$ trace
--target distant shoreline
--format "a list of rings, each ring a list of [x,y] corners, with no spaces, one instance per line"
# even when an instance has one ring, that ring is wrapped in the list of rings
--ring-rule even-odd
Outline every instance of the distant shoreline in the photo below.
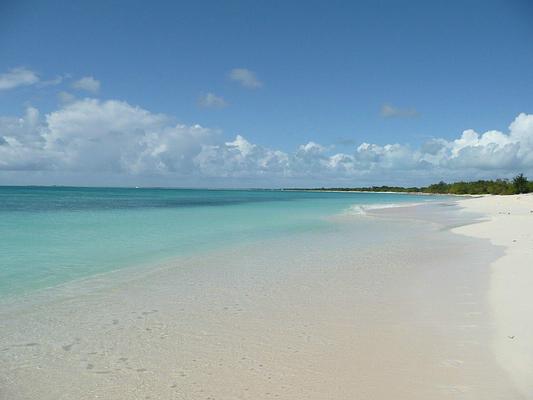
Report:
[[[422,186],[418,187],[414,186],[405,187],[401,186],[390,186],[386,185],[378,186],[354,187],[318,187],[306,189],[304,188],[287,188],[287,190],[319,191],[358,192],[400,193],[415,194],[435,194],[458,195],[481,195],[485,194],[502,195],[524,194],[525,193],[533,192],[533,182],[531,182],[522,174],[518,174],[512,180],[504,179],[489,180],[463,181],[448,183],[442,181],[426,186]]]
[[[361,190],[347,190],[325,189],[281,189],[282,191],[293,192],[303,191],[308,192],[317,192],[340,193],[357,193],[394,194],[412,195],[429,196],[447,196],[470,197],[491,196],[491,194],[464,194],[442,193],[420,192],[398,191],[383,191]]]

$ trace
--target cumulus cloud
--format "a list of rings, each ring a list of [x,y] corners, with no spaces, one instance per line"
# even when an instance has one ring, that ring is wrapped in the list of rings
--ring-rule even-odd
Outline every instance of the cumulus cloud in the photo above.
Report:
[[[380,115],[385,118],[400,117],[408,118],[411,117],[415,117],[419,115],[418,111],[414,108],[400,108],[393,106],[389,104],[384,104],[380,111]]]
[[[230,79],[242,85],[243,87],[251,89],[256,89],[262,87],[263,83],[257,78],[254,72],[245,68],[235,68],[230,71],[229,76]]]
[[[262,147],[251,143],[238,134],[233,141],[203,146],[201,152],[194,158],[194,162],[201,175],[209,177],[220,177],[224,178],[235,177],[267,177],[269,178],[283,176],[288,168],[289,156],[283,152]]]
[[[90,76],[86,76],[72,83],[72,86],[74,89],[87,91],[94,94],[99,92],[100,88],[100,81],[96,80],[94,77]]]
[[[228,106],[228,104],[225,99],[212,93],[208,93],[206,94],[201,96],[198,103],[200,107],[211,108],[223,108],[227,106]]]
[[[5,73],[0,74],[0,90],[7,90],[15,88],[21,86],[25,86],[32,85],[38,82],[39,78],[35,72],[26,68],[22,67],[17,67],[19,68],[14,68]]]
[[[178,179],[186,177],[201,186],[206,181],[247,178],[249,182],[276,184],[285,183],[334,184],[339,182],[352,185],[388,183],[417,184],[440,180],[511,176],[518,172],[533,173],[533,114],[519,114],[510,125],[508,132],[492,131],[481,133],[468,129],[454,139],[434,138],[417,147],[397,143],[389,144],[362,143],[345,152],[335,152],[333,147],[310,141],[289,152],[263,146],[253,143],[240,134],[227,141],[219,131],[197,125],[178,124],[171,116],[156,113],[116,100],[83,99],[64,104],[59,109],[43,115],[35,108],[29,107],[21,117],[0,117],[0,170],[35,172],[57,171],[84,174],[167,177],[169,184],[180,184]]]
[[[201,151],[203,145],[209,144],[216,132],[197,125],[189,126],[173,123],[172,118],[164,115],[151,113],[141,108],[132,106],[125,102],[112,100],[103,102],[93,99],[85,99],[69,104],[58,110],[41,117],[36,109],[30,107],[22,118],[0,118],[0,134],[8,144],[0,147],[0,169],[9,170],[55,170],[115,172],[133,174],[141,172],[152,173],[162,173],[172,171],[184,173],[194,173],[192,158]]]

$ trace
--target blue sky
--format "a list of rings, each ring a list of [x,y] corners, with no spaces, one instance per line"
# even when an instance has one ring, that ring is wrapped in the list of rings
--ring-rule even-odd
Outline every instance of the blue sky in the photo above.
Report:
[[[526,1],[375,1],[289,2],[215,1],[209,2],[7,1],[0,5],[0,75],[20,68],[34,72],[39,81],[0,91],[0,113],[5,120],[23,116],[29,106],[39,110],[40,126],[49,129],[45,116],[69,106],[59,92],[77,97],[70,103],[90,97],[102,102],[114,100],[171,117],[175,123],[191,126],[198,124],[217,132],[219,143],[232,142],[238,133],[255,146],[291,154],[310,141],[323,147],[321,155],[350,154],[363,142],[379,145],[400,144],[415,149],[434,139],[450,141],[458,139],[466,128],[481,133],[492,130],[508,133],[508,125],[521,113],[533,113],[533,6]],[[17,181],[21,169],[28,176],[42,170],[36,166],[14,167],[5,160],[0,183]],[[283,172],[301,183],[325,183],[336,180],[333,174]],[[169,183],[201,184],[203,177],[174,167],[164,171],[182,178],[169,178]],[[100,84],[98,90],[75,89],[75,81],[89,76]],[[519,168],[528,170],[530,165],[524,162],[495,170],[504,176]],[[409,180],[415,183],[447,175],[445,171],[422,177],[415,172]],[[48,169],[68,172],[73,168],[51,160]],[[266,185],[286,182],[277,173],[265,180]],[[0,136],[15,137],[5,121]],[[89,173],[104,176],[107,170],[95,168]],[[131,171],[117,169],[111,172],[131,175]],[[247,85],[241,73],[256,81]],[[462,178],[456,169],[448,176]],[[365,181],[353,174],[353,183]],[[478,176],[482,171],[471,171],[470,176]],[[400,181],[391,172],[390,181]],[[250,183],[258,176],[249,174]]]

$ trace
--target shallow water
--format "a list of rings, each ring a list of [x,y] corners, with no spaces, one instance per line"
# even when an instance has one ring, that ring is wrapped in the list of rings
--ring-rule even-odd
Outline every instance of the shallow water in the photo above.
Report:
[[[363,212],[361,207],[402,203],[432,201],[433,197],[388,194],[295,192],[264,190],[215,190],[31,187],[0,187],[0,297],[50,287],[87,276],[132,266],[157,263],[177,257],[277,237],[296,235],[306,231],[332,229],[332,222],[326,217],[347,212]]]

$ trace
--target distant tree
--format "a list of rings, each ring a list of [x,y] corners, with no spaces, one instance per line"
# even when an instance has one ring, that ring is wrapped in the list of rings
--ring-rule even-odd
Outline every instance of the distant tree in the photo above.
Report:
[[[469,181],[471,182],[462,181],[451,183],[447,183],[443,181],[424,187],[410,187],[408,188],[396,186],[373,186],[369,187],[317,188],[312,190],[329,190],[352,191],[387,192],[420,192],[440,194],[466,194],[477,195],[482,194],[509,195],[517,193],[526,193],[533,192],[533,181],[529,181],[523,174],[519,174],[511,181],[505,179],[487,180]]]
[[[527,178],[521,173],[520,174],[516,176],[513,180],[513,184],[515,192],[518,193],[527,193],[529,188],[529,186]]]

